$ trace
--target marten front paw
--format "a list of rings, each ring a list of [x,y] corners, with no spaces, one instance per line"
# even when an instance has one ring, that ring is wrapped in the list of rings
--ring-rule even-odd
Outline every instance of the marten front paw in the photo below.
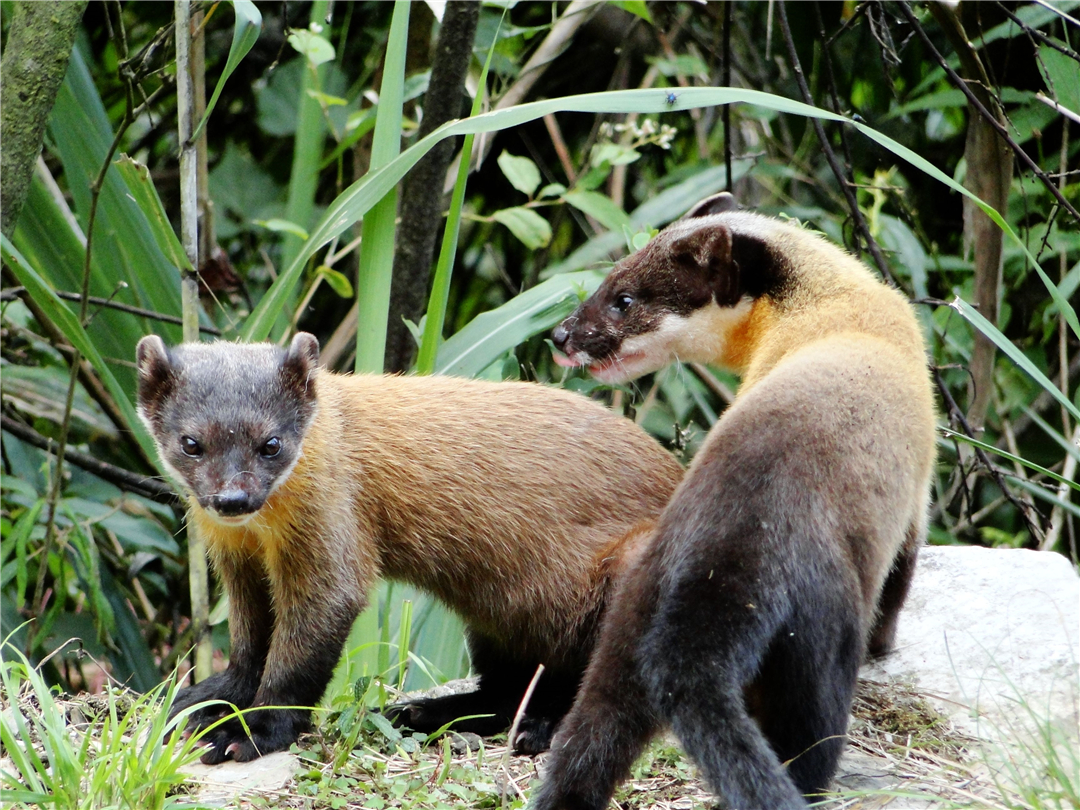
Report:
[[[255,709],[242,713],[247,730],[238,718],[234,717],[225,721],[207,732],[200,741],[208,747],[200,759],[204,764],[215,765],[230,759],[239,762],[247,762],[272,752],[287,749],[310,724],[310,713],[302,710]]]
[[[211,701],[220,701],[196,709],[187,715],[187,732],[192,732],[202,730],[233,711],[249,707],[254,698],[256,686],[248,686],[244,677],[230,670],[226,670],[199,683],[185,688],[179,691],[169,711],[170,720],[183,710],[200,703]]]

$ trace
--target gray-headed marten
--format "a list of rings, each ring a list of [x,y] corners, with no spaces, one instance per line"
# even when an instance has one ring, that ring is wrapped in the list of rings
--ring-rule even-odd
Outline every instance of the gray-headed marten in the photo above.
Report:
[[[683,474],[676,460],[633,423],[574,393],[527,383],[490,383],[441,377],[344,376],[317,369],[318,345],[314,336],[300,332],[286,350],[269,344],[185,344],[169,350],[157,336],[145,337],[137,347],[139,413],[151,430],[163,463],[186,490],[189,520],[206,539],[213,564],[230,597],[231,658],[227,670],[181,692],[172,712],[214,698],[239,706],[312,706],[320,699],[371,584],[380,576],[407,581],[433,594],[465,619],[473,669],[481,675],[477,692],[403,704],[400,719],[417,730],[432,731],[464,715],[494,714],[455,726],[487,735],[506,729],[539,662],[546,665],[517,744],[525,752],[546,749],[554,724],[568,711],[586,664],[622,545],[634,541],[638,522],[655,520]],[[244,761],[290,745],[310,720],[306,709],[266,709],[244,715],[252,736],[233,718],[211,733],[203,762]],[[205,727],[226,713],[219,704],[195,712],[195,726]]]
[[[786,810],[805,807],[804,797],[827,788],[842,750],[857,671],[867,651],[876,656],[889,650],[926,525],[928,489],[935,452],[935,414],[920,328],[906,299],[876,279],[859,261],[802,227],[734,209],[730,194],[706,201],[613,269],[597,291],[556,330],[554,342],[570,359],[603,380],[622,381],[678,360],[719,364],[743,374],[739,395],[712,430],[639,556],[619,579],[578,697],[555,735],[545,780],[530,806],[537,810],[603,808],[647,740],[668,723],[726,807],[741,810]]]

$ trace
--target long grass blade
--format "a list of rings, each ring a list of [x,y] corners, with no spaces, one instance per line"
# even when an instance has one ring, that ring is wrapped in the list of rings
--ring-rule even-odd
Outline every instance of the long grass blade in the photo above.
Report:
[[[997,455],[1016,463],[1020,464],[1060,483],[1068,486],[1080,492],[1080,483],[1072,481],[1052,471],[1030,461],[989,444],[982,442],[964,434],[953,431],[947,428],[941,428],[946,436]]]
[[[989,321],[966,302],[958,297],[949,305],[990,340],[1018,366],[1064,406],[1076,419],[1080,420],[1080,410],[1061,391],[1055,384],[1051,381],[1003,334]]]
[[[469,135],[464,139],[457,176],[454,187],[429,300],[421,343],[418,352],[415,371],[420,374],[430,374],[434,369],[444,326],[454,260],[458,243],[465,190],[470,167],[474,135]],[[490,65],[498,38],[497,32],[494,36],[478,81],[478,87],[470,112],[470,118],[479,114],[484,99]],[[505,9],[499,26],[505,17]]]
[[[233,0],[235,19],[233,38],[226,63],[202,118],[192,134],[192,139],[198,138],[215,107],[226,81],[246,54],[250,51],[261,32],[262,24],[262,15],[251,0]]]
[[[673,102],[669,101],[669,91],[663,88],[602,92],[533,102],[445,124],[403,152],[399,157],[380,169],[374,169],[343,192],[331,205],[296,260],[282,273],[250,317],[243,336],[248,339],[266,339],[274,322],[269,316],[297,283],[304,263],[320,248],[366,214],[435,143],[446,137],[501,130],[539,119],[548,114],[563,112],[609,113],[659,113],[725,104],[742,103],[782,112],[840,122],[850,126],[951,189],[970,198],[986,212],[1021,249],[1038,272],[1072,328],[1080,335],[1080,324],[1073,309],[1038,265],[1033,255],[994,209],[920,156],[887,136],[867,126],[804,103],[760,91],[737,88],[698,87],[681,89]]]
[[[363,239],[360,250],[357,286],[358,316],[355,372],[381,373],[383,369],[393,264],[395,222],[397,210],[396,179],[370,211],[363,224]],[[373,171],[394,163],[400,152],[406,46],[408,37],[409,3],[405,0],[397,0],[391,22],[372,149],[371,166]]]
[[[502,306],[479,315],[443,344],[435,370],[439,374],[468,377],[474,376],[487,367],[508,349],[537,333],[551,328],[568,315],[584,297],[596,289],[606,273],[599,270],[584,270],[577,272],[560,274],[520,294]]]

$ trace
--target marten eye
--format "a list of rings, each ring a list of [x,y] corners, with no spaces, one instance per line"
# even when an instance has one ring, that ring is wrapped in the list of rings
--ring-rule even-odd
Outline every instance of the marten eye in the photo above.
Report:
[[[260,448],[258,453],[265,458],[272,458],[276,456],[280,453],[282,446],[281,440],[277,437],[270,437]]]
[[[203,449],[197,440],[189,436],[183,436],[179,439],[182,452],[189,457],[197,458],[203,456]]]
[[[616,296],[614,300],[613,308],[621,313],[625,313],[635,300],[630,294],[623,293]]]

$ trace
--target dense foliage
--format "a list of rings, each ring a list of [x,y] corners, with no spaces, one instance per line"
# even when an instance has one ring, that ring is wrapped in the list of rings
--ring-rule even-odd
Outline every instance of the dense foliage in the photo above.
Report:
[[[470,173],[457,209],[447,193],[435,213],[461,219],[448,289],[427,299],[434,257],[425,260],[420,309],[390,305],[388,259],[374,259],[378,243],[410,245],[418,230],[394,227],[393,202],[375,205],[413,161],[397,153],[395,118],[404,149],[419,141],[440,24],[423,3],[411,6],[406,29],[392,26],[392,3],[336,3],[328,23],[325,3],[202,4],[207,96],[220,90],[199,147],[207,189],[201,210],[199,325],[206,336],[284,339],[294,328],[315,332],[330,367],[372,370],[370,357],[388,357],[387,370],[410,372],[426,314],[442,344],[429,367],[438,372],[540,381],[610,400],[688,460],[738,384],[719,368],[674,368],[615,391],[553,365],[545,334],[602,276],[603,267],[710,193],[731,188],[743,205],[801,221],[856,251],[917,302],[940,389],[942,434],[930,541],[1043,548],[1076,557],[1076,506],[1078,326],[1069,301],[1080,282],[1077,113],[1080,109],[1075,2],[913,6],[895,3],[591,3],[579,2],[482,5],[465,88],[450,114],[465,117],[482,87],[476,132]],[[183,515],[160,482],[145,431],[133,415],[134,344],[146,332],[181,339],[180,182],[172,3],[88,4],[64,80],[49,116],[44,150],[13,232],[5,232],[2,319],[3,469],[0,601],[4,632],[35,661],[73,637],[82,640],[48,661],[47,676],[70,687],[99,687],[102,668],[138,689],[148,689],[175,667],[191,645]],[[383,588],[380,604],[358,621],[356,643],[407,637],[434,674],[457,675],[466,665],[455,621],[424,599],[399,630],[400,589]],[[1010,231],[1000,229],[955,189],[960,182],[998,210]],[[384,646],[353,665],[372,671],[399,670]],[[5,38],[19,21],[14,3],[0,3]],[[637,90],[574,102],[570,95]],[[372,336],[372,310],[390,322]],[[62,467],[44,446],[65,446]]]

